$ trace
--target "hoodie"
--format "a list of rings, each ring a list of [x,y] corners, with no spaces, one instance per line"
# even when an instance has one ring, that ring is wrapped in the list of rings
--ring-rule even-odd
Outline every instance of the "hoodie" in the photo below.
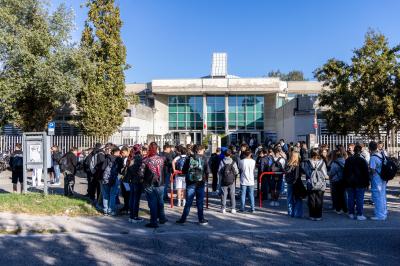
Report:
[[[220,163],[218,169],[218,181],[219,187],[221,184],[222,177],[223,173],[223,170],[225,165],[232,164],[233,162],[233,167],[235,176],[237,176],[239,175],[239,171],[236,161],[235,163],[231,157],[225,157]]]

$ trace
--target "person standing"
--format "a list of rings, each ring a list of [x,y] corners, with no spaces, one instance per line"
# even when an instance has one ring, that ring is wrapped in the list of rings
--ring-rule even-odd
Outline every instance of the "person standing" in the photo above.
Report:
[[[158,155],[158,145],[154,142],[149,144],[148,155],[143,160],[139,170],[139,178],[143,178],[144,189],[150,210],[150,222],[144,226],[151,228],[157,228],[159,223],[164,224],[168,221],[165,216],[164,207],[164,186],[163,173],[164,159]]]
[[[115,216],[116,214],[116,198],[118,194],[119,181],[118,178],[118,162],[117,158],[120,157],[120,149],[117,147],[113,147],[110,154],[107,154],[104,163],[104,170],[103,177],[101,181],[101,192],[103,200],[103,211],[104,215],[108,215]]]
[[[171,146],[170,145],[166,143],[163,147],[163,151],[160,154],[160,155],[164,160],[164,164],[163,171],[165,179],[164,192],[164,201],[168,201],[169,200],[168,193],[168,189],[170,186],[170,178],[173,170],[172,169],[172,162],[174,158],[171,150]]]
[[[76,147],[72,147],[69,152],[64,155],[61,160],[62,169],[64,177],[64,195],[67,196],[72,196],[74,192],[75,178],[75,176],[77,169],[78,160],[77,155],[78,151]]]
[[[308,203],[309,213],[310,219],[314,221],[318,221],[322,220],[323,198],[326,187],[326,183],[325,179],[328,179],[327,168],[325,162],[321,159],[319,153],[318,148],[312,148],[310,155],[311,158],[304,164],[304,171],[306,176],[308,195]]]
[[[332,204],[333,208],[337,214],[347,213],[347,199],[345,185],[343,179],[343,173],[345,165],[345,159],[346,153],[342,153],[341,149],[335,149],[332,153],[330,168],[328,174],[330,181],[331,192],[332,200]]]
[[[207,225],[209,221],[204,218],[204,204],[205,184],[209,174],[208,164],[206,159],[204,156],[205,147],[201,145],[193,145],[193,155],[190,155],[186,161],[183,169],[183,173],[185,173],[187,186],[186,193],[186,197],[187,199],[181,218],[175,222],[179,224],[184,224],[190,212],[191,207],[195,196],[196,196],[196,202],[199,225]]]
[[[362,221],[367,219],[363,214],[364,198],[365,192],[369,185],[369,173],[368,164],[362,155],[362,151],[363,147],[357,144],[354,148],[354,155],[346,159],[343,172],[343,180],[346,188],[347,194],[347,202],[349,217],[351,219],[355,219]],[[355,205],[356,207],[356,213],[355,210]]]
[[[212,174],[212,191],[215,192],[217,191],[218,185],[218,172],[220,164],[221,159],[220,161],[221,148],[217,147],[219,148],[216,148],[216,152],[211,154],[211,156],[209,162],[210,166],[210,170]]]
[[[371,154],[369,166],[370,167],[371,189],[372,199],[374,203],[374,216],[370,218],[373,220],[386,220],[387,216],[386,188],[387,182],[381,179],[381,175],[382,171],[382,163],[384,159],[383,151],[378,151],[378,145],[375,141],[369,142],[369,149]]]
[[[178,207],[183,206],[185,206],[186,202],[186,178],[184,174],[179,174],[175,176],[175,186],[177,190]],[[189,152],[185,147],[179,145],[178,150],[179,154],[172,162],[172,166],[173,172],[178,171],[183,171],[183,168],[187,160]]]
[[[120,187],[121,193],[124,200],[124,204],[123,208],[118,211],[121,213],[128,213],[129,209],[130,189],[129,183],[124,177],[126,176],[127,170],[127,165],[129,153],[129,148],[126,146],[122,146],[120,150],[120,157],[117,157],[118,171]],[[118,194],[117,192],[117,198],[118,196],[119,192]]]
[[[254,191],[255,180],[254,179],[255,161],[252,157],[251,151],[247,149],[247,150],[243,151],[243,155],[244,157],[240,162],[239,167],[241,170],[240,182],[241,186],[241,206],[240,211],[243,212],[245,211],[245,207],[246,195],[248,195],[250,201],[251,211],[253,213],[255,212]]]
[[[16,193],[18,189],[17,187],[18,183],[19,182],[21,186],[21,194],[23,191],[23,157],[22,146],[19,142],[15,145],[15,149],[10,158],[10,167],[12,172],[12,176],[13,192]]]
[[[274,148],[273,162],[271,167],[271,171],[274,172],[279,172],[282,174],[278,174],[272,175],[272,176],[270,180],[271,198],[270,206],[273,206],[278,207],[279,205],[279,198],[281,193],[284,189],[283,183],[284,184],[283,176],[282,171],[283,173],[286,166],[286,162],[285,153],[282,152],[282,148],[278,145]]]
[[[301,179],[300,156],[299,150],[294,150],[291,154],[288,163],[286,167],[286,180],[288,185],[287,192],[287,200],[288,214],[290,217],[303,218],[303,201],[301,197],[295,193],[295,186],[300,185],[296,183],[301,181],[301,186],[303,186]]]
[[[86,172],[88,181],[88,190],[89,198],[94,205],[96,202],[96,198],[98,202],[100,198],[101,185],[100,180],[102,179],[103,171],[102,167],[105,160],[105,153],[102,147],[101,143],[96,143],[93,149],[85,159],[84,164],[84,171]]]
[[[54,176],[54,184],[55,186],[59,186],[60,184],[60,177],[61,173],[60,166],[60,161],[62,157],[62,155],[57,145],[53,145],[55,146],[52,146],[51,151],[52,165]]]
[[[221,208],[222,213],[226,213],[226,201],[229,192],[231,203],[231,213],[236,214],[235,186],[235,181],[239,173],[238,167],[236,163],[232,160],[231,155],[232,157],[232,153],[229,149],[226,150],[224,159],[220,163],[218,170],[218,178],[220,185],[222,193],[221,201],[222,203],[222,210]]]

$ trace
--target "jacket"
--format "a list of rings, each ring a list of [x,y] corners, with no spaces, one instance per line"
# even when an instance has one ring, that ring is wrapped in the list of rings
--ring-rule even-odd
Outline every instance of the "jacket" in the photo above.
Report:
[[[11,170],[14,171],[22,171],[23,169],[23,153],[21,150],[17,150],[13,152],[10,158],[10,162],[9,162]]]
[[[63,158],[65,161],[65,162],[62,166],[64,172],[68,172],[73,175],[77,174],[76,173],[77,166],[78,162],[78,159],[76,155],[72,152],[69,152],[65,154]]]
[[[127,172],[125,178],[126,182],[128,182],[134,184],[139,184],[143,183],[143,179],[139,177],[139,170],[142,164],[142,155],[138,154],[136,154],[133,159],[133,160],[129,166],[128,167]]]
[[[369,185],[369,171],[367,161],[359,154],[355,154],[355,155],[347,159],[344,168],[343,174],[343,178],[346,187],[351,188],[367,188]]]
[[[225,157],[220,163],[218,169],[218,183],[220,186],[223,176],[223,170],[225,166],[226,165],[233,164],[233,168],[235,176],[238,177],[239,175],[239,170],[236,162],[234,162],[232,158],[228,157]]]
[[[345,164],[345,159],[343,158],[339,158],[336,160],[331,162],[330,168],[328,172],[329,177],[332,182],[337,182],[342,180],[343,178],[343,172]]]

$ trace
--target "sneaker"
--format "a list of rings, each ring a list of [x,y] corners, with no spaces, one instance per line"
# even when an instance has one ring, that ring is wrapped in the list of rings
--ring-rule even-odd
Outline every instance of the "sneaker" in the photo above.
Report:
[[[226,213],[226,209],[224,208],[221,210],[222,214],[225,214]]]
[[[144,221],[142,218],[138,217],[131,219],[130,217],[128,221],[131,223],[139,223]]]
[[[199,225],[204,225],[202,226],[207,225],[208,225],[208,220],[204,219],[200,221],[199,220]]]
[[[232,214],[236,214],[236,209],[232,209],[231,212]]]
[[[160,227],[156,224],[149,223],[145,225],[145,227],[152,228],[156,228]]]
[[[178,224],[184,225],[183,224],[186,222],[184,220],[180,219],[175,222]]]
[[[344,212],[340,211],[335,210],[335,213],[339,215],[340,215]]]
[[[268,204],[273,207],[274,205],[275,207],[275,205],[274,201],[272,201]]]
[[[316,221],[316,218],[312,217],[310,217],[308,218],[312,221]]]
[[[281,206],[280,205],[278,201],[276,201],[274,206],[277,207]]]
[[[180,207],[181,205],[181,200],[178,200],[177,207]]]
[[[355,219],[355,218],[354,214],[350,214],[347,216],[351,219]]]
[[[317,221],[321,221],[323,219],[321,218],[314,218],[316,222]]]
[[[255,210],[253,210],[249,211],[253,214],[255,213]]]
[[[186,204],[186,200],[184,198],[182,201],[182,206],[183,208]]]
[[[382,218],[374,216],[374,217],[369,218],[372,220],[378,221],[382,221],[386,220],[386,218]]]
[[[357,216],[357,220],[362,221],[366,220],[367,218],[365,216],[361,215],[359,216]]]

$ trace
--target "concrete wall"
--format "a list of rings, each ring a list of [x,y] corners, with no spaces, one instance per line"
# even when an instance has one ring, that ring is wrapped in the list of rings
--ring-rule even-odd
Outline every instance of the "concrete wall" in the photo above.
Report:
[[[168,123],[169,119],[168,106],[168,96],[166,95],[157,95],[155,98],[155,109],[157,110],[154,117],[155,117],[155,135],[164,135],[168,133],[169,127]]]

